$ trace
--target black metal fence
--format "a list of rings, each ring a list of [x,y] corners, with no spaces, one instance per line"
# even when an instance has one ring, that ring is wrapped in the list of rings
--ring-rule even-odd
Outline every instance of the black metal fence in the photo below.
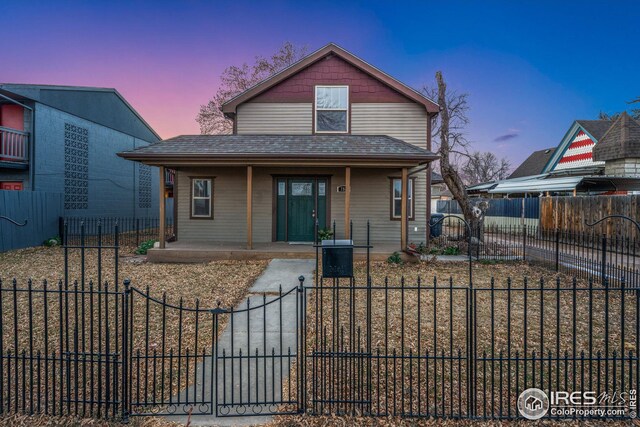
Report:
[[[640,286],[640,242],[634,237],[610,237],[595,232],[589,233],[581,233],[559,230],[544,230],[538,227],[520,226],[486,226],[472,236],[470,244],[465,228],[457,222],[449,222],[443,229],[443,234],[430,242],[435,253],[454,253],[467,254],[470,250],[474,259],[486,261],[524,260],[542,265],[553,271],[562,272],[586,280],[592,278],[602,284],[605,277],[609,284],[634,288]]]
[[[85,243],[96,243],[101,236],[103,244],[113,244],[115,231],[118,230],[119,244],[123,246],[138,246],[143,242],[151,240],[158,240],[160,225],[160,218],[148,217],[112,217],[98,218],[92,217],[88,218],[78,217],[59,217],[59,236],[70,244],[77,245],[82,244],[83,238]],[[174,235],[173,218],[167,217],[165,224],[165,239],[170,240]]]
[[[52,284],[0,280],[0,414],[20,413],[108,418],[126,421],[132,416],[163,415],[205,415],[229,416],[267,414],[347,415],[481,419],[520,419],[516,401],[524,390],[535,387],[548,392],[590,392],[607,402],[605,418],[632,418],[636,410],[636,392],[640,386],[640,291],[620,279],[613,283],[609,274],[584,280],[558,276],[555,280],[496,278],[486,284],[454,282],[451,278],[372,279],[369,268],[352,278],[317,279],[314,284],[300,284],[272,295],[255,295],[239,308],[206,307],[164,294],[158,295],[118,277],[119,228],[114,226],[112,246],[98,239],[96,244],[65,245],[65,278]],[[502,235],[501,239],[524,238],[525,257],[539,245],[529,243],[534,236],[525,229],[522,235]],[[572,413],[571,418],[597,418],[596,413]],[[566,419],[565,414],[549,410],[545,418]],[[97,263],[97,270],[87,266],[89,259]],[[113,254],[113,264],[101,260]]]
[[[261,330],[233,343],[219,338],[221,316],[228,316],[226,327],[237,328],[240,320],[264,315],[265,307],[281,305],[284,293],[245,310],[215,309],[169,302],[131,286],[65,284],[1,283],[0,386],[0,412],[127,419],[131,416],[180,414],[229,416],[265,413],[296,413],[418,417],[501,419],[520,418],[515,402],[522,391],[531,387],[554,391],[591,391],[599,395],[630,394],[639,386],[638,331],[639,292],[627,293],[628,289],[593,284],[518,280],[509,279],[474,289],[451,281],[359,283],[322,282],[319,287],[294,288],[286,294],[297,301],[296,307],[305,307],[308,299],[310,311],[294,347],[278,347],[278,338],[264,338]],[[630,417],[628,397],[608,418]]]
[[[547,391],[593,391],[596,395],[622,393],[627,397],[637,389],[639,382],[638,336],[639,294],[635,290],[631,296],[626,289],[580,282],[512,280],[491,281],[490,286],[471,287],[448,280],[424,283],[419,279],[410,283],[403,278],[397,282],[386,280],[382,283],[324,282],[313,291],[307,341],[307,409],[314,414],[334,414],[415,417],[500,419],[518,419],[517,399],[524,390],[534,387]],[[635,409],[627,398],[608,418],[629,418]],[[547,418],[565,418],[549,412]]]

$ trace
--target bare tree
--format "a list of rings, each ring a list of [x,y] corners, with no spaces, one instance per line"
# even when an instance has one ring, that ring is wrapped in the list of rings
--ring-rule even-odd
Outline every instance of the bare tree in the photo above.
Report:
[[[201,134],[228,134],[232,132],[232,121],[225,117],[221,110],[222,104],[242,92],[298,61],[306,55],[307,50],[305,46],[296,46],[289,42],[285,42],[275,53],[268,57],[256,56],[254,63],[250,65],[244,63],[238,66],[234,65],[226,67],[220,78],[220,84],[214,96],[206,105],[202,105],[196,119],[200,126]]]
[[[436,152],[439,156],[440,172],[445,183],[451,192],[454,199],[458,202],[464,217],[471,226],[472,230],[479,230],[481,223],[481,215],[478,207],[473,204],[466,190],[465,183],[458,169],[458,165],[463,158],[467,157],[469,142],[465,136],[464,129],[469,122],[467,114],[469,108],[467,100],[468,94],[448,90],[442,74],[439,70],[435,75],[437,88],[424,87],[423,92],[432,99],[436,99],[441,111],[432,124],[433,136],[436,143]]]
[[[598,116],[598,119],[603,120],[609,120],[614,121],[620,116],[621,112],[610,114],[601,111]],[[640,120],[640,108],[635,108],[630,110],[630,115],[637,120]],[[640,104],[640,97],[636,97],[635,99],[625,102],[628,104]]]
[[[511,168],[510,162],[505,158],[499,159],[492,152],[479,152],[477,151],[470,154],[464,163],[461,168],[461,176],[467,185],[474,185],[480,183],[488,182],[507,178]]]

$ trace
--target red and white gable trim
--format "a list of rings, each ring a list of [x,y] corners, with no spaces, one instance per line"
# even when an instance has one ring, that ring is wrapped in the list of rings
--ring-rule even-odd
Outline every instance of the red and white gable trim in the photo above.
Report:
[[[582,130],[580,130],[571,142],[569,146],[561,158],[555,166],[554,170],[562,170],[600,165],[604,164],[604,162],[593,162],[592,151],[596,143]]]

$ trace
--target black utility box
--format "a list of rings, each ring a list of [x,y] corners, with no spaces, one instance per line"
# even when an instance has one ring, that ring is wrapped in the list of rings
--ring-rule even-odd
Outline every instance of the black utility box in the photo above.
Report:
[[[323,278],[340,278],[353,277],[353,252],[354,246],[352,240],[322,240],[322,266]]]
[[[438,213],[433,213],[430,217],[430,236],[435,238],[441,236],[443,227],[442,222],[437,222],[439,221],[446,215]]]

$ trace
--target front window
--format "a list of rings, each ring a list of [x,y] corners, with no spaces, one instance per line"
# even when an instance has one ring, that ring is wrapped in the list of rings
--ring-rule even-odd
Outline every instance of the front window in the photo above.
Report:
[[[316,86],[315,95],[315,130],[319,133],[344,133],[348,132],[348,86]]]
[[[402,179],[392,179],[392,218],[397,219],[401,219],[402,199]],[[408,190],[407,194],[408,200],[408,218],[413,220],[413,210],[414,190],[413,179],[408,179]]]
[[[191,216],[194,218],[212,218],[212,179],[208,178],[194,178],[192,181],[192,207]]]

